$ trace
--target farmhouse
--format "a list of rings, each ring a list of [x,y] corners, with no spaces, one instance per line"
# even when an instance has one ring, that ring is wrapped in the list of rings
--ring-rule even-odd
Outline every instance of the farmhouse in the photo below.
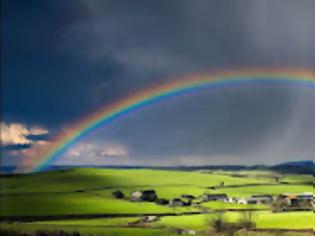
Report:
[[[154,202],[158,205],[168,205],[169,204],[169,200],[165,199],[158,199]]]
[[[156,190],[145,190],[143,191],[142,192],[142,200],[144,201],[153,202],[157,199],[157,195],[155,191]]]
[[[119,199],[123,199],[125,197],[122,191],[116,190],[118,191],[115,191],[112,193],[115,198]]]
[[[179,198],[175,198],[171,200],[170,199],[169,205],[172,207],[180,207],[185,206],[185,202]]]
[[[155,191],[156,190],[145,190],[143,191],[136,191],[131,193],[131,195],[130,200],[134,202],[140,202],[142,201],[153,202],[157,200],[157,195]]]
[[[278,196],[276,200],[273,204],[273,211],[276,212],[286,211],[307,210],[315,210],[314,199],[314,198],[313,194],[301,194],[297,195],[293,194],[282,194]]]
[[[140,191],[135,191],[133,192],[132,192],[130,197],[130,201],[134,202],[138,202],[142,201],[141,196],[142,196],[142,192]]]
[[[270,195],[254,195],[250,197],[246,200],[247,202],[247,204],[271,204],[273,201],[273,197]]]
[[[239,199],[238,200],[237,198],[236,203],[241,204],[247,204],[247,200],[243,198]]]
[[[228,201],[228,196],[225,194],[205,194],[202,196],[202,200],[205,201]]]
[[[311,193],[302,193],[298,195],[297,194],[297,198],[301,200],[314,200],[314,195]]]
[[[229,197],[227,201],[227,202],[232,203],[238,203],[238,199],[234,197]]]

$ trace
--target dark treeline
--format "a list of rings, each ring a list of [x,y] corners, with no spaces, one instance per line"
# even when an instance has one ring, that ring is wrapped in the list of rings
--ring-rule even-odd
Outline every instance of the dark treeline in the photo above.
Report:
[[[46,168],[45,171],[52,171],[65,172],[70,171],[77,168],[99,168],[122,169],[142,169],[165,170],[181,170],[185,171],[206,170],[221,170],[230,171],[253,170],[269,170],[279,172],[285,174],[307,174],[312,175],[314,174],[315,166],[314,161],[310,160],[305,161],[300,161],[284,163],[272,166],[262,165],[254,165],[250,166],[242,165],[218,165],[188,166],[165,166],[161,167],[149,166],[116,166],[108,165],[104,166],[96,165],[67,166],[51,166]],[[24,174],[17,173],[13,173],[15,168],[16,167],[4,167],[0,165],[0,177],[23,177]],[[40,174],[40,172],[36,173],[29,173],[34,175]]]
[[[80,236],[80,233],[78,232],[74,232],[56,231],[50,231],[40,230],[30,233],[31,232],[25,233],[27,232],[22,232],[11,229],[0,229],[0,235],[3,236]]]

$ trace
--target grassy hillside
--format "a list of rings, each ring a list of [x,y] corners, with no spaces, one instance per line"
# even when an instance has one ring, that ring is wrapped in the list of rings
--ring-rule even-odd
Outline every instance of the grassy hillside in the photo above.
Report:
[[[0,193],[13,193],[48,192],[66,192],[84,189],[84,190],[103,189],[107,187],[111,188],[126,187],[165,186],[186,186],[205,187],[219,185],[221,181],[225,181],[225,185],[256,183],[270,183],[271,179],[255,178],[256,177],[243,178],[233,177],[229,175],[219,174],[211,174],[199,172],[171,171],[140,169],[104,169],[84,168],[82,169],[75,169],[63,171],[55,171],[38,174],[32,174],[20,176],[4,178],[0,178],[2,187]]]
[[[84,168],[62,171],[58,171],[0,178],[1,184],[0,192],[1,202],[0,217],[17,216],[23,216],[34,217],[35,221],[31,223],[16,222],[13,224],[9,222],[0,224],[0,228],[17,228],[30,231],[41,228],[50,229],[78,230],[83,233],[90,233],[97,236],[101,232],[107,235],[133,235],[172,235],[172,229],[177,228],[200,230],[205,231],[209,226],[209,219],[215,210],[236,210],[223,215],[228,222],[237,222],[241,216],[239,210],[250,209],[256,210],[253,220],[258,228],[267,229],[308,229],[313,228],[314,215],[308,212],[272,214],[269,210],[269,205],[242,205],[233,203],[215,202],[209,202],[203,203],[201,208],[195,206],[175,208],[157,205],[153,203],[139,203],[116,199],[111,195],[114,190],[122,190],[128,197],[131,192],[137,190],[154,189],[160,198],[172,199],[184,194],[190,194],[198,196],[204,193],[225,193],[232,197],[245,197],[255,194],[271,194],[275,195],[285,192],[295,193],[306,192],[313,192],[312,176],[302,175],[282,175],[269,171],[242,171],[238,172],[217,171],[213,172],[203,171],[174,171],[139,169],[102,169]],[[146,224],[150,229],[128,227],[128,223],[139,220],[143,214],[152,215],[191,213],[198,212],[202,213],[207,208],[208,214],[163,216],[157,222]],[[35,217],[46,216],[63,216],[67,218],[70,214],[76,219],[68,219],[37,221]],[[82,215],[98,215],[112,216],[108,218],[99,218],[83,219]],[[275,182],[276,176],[281,183]],[[224,186],[219,185],[224,181]]]
[[[186,193],[192,194],[197,196],[208,191],[207,187],[219,185],[223,180],[226,185],[261,183],[270,183],[270,179],[242,178],[232,177],[228,175],[212,174],[197,172],[165,171],[149,170],[127,170],[105,169],[72,169],[74,170],[49,172],[41,174],[33,174],[21,176],[1,178],[1,199],[3,204],[2,208],[1,215],[52,215],[75,214],[102,214],[119,213],[123,214],[130,213],[163,213],[174,212],[170,208],[156,205],[152,203],[133,203],[121,200],[113,199],[112,192],[117,189],[123,190],[125,194],[129,195],[132,191],[144,189],[155,189],[159,197],[168,198],[174,198]],[[178,209],[178,211],[196,211],[196,209]]]

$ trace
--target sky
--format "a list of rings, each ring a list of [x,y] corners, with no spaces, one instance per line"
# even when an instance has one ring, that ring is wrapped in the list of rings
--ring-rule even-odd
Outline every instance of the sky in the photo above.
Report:
[[[238,1],[174,0],[147,1],[93,0],[2,0],[2,19],[1,142],[1,164],[19,166],[25,158],[37,154],[38,148],[48,146],[55,141],[54,137],[75,123],[100,108],[150,87],[196,74],[209,74],[213,71],[273,67],[315,70],[315,2],[311,0],[242,0]],[[186,96],[180,96],[131,115],[99,130],[87,138],[81,140],[55,161],[53,165],[139,165],[158,166],[181,165],[253,164],[272,164],[300,160],[315,160],[315,90],[309,87],[289,84],[252,85],[223,88],[219,90],[205,90]]]

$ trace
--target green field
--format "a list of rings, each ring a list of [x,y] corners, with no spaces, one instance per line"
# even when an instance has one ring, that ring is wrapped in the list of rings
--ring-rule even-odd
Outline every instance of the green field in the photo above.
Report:
[[[28,232],[43,229],[77,231],[84,235],[173,235],[176,228],[195,230],[202,235],[206,230],[211,229],[210,221],[216,215],[215,210],[225,211],[223,215],[225,222],[236,223],[242,220],[242,211],[249,209],[255,210],[252,214],[252,220],[258,229],[271,230],[279,229],[292,230],[314,229],[314,214],[310,212],[271,213],[269,205],[244,205],[235,203],[215,202],[204,202],[200,206],[176,207],[162,206],[146,202],[131,202],[126,199],[116,199],[111,195],[114,190],[122,190],[127,197],[133,191],[137,190],[154,189],[159,197],[169,199],[179,197],[183,194],[190,194],[197,197],[205,193],[225,193],[230,197],[247,197],[254,194],[271,194],[313,192],[313,176],[299,175],[282,175],[268,171],[242,171],[238,172],[217,171],[213,172],[203,171],[175,171],[140,169],[104,169],[82,168],[63,171],[57,171],[19,176],[0,177],[1,185],[0,191],[1,201],[1,209],[0,216],[4,219],[0,226],[0,228],[12,228]],[[138,221],[145,215],[159,215],[158,221],[145,224],[145,227],[130,227],[130,223]],[[8,217],[32,217],[32,222],[23,222],[19,219],[12,218],[7,222]],[[56,217],[56,220],[48,220],[44,217]],[[261,235],[268,235],[263,231],[256,234]],[[290,235],[293,233],[288,231],[283,235]],[[307,235],[307,233],[295,232],[297,234]],[[274,181],[277,176],[278,182]],[[68,220],[70,214],[72,218]],[[223,181],[224,185],[220,186]]]

